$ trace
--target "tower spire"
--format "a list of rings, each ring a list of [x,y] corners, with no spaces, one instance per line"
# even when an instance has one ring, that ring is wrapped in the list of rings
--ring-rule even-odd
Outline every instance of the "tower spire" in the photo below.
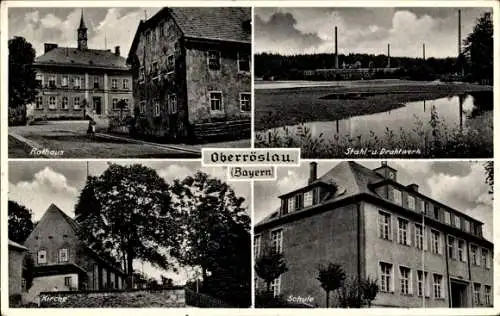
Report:
[[[78,44],[78,49],[83,50],[87,49],[87,28],[84,21],[83,11],[83,7],[81,13],[81,18],[79,27],[77,31],[78,37],[77,36]]]

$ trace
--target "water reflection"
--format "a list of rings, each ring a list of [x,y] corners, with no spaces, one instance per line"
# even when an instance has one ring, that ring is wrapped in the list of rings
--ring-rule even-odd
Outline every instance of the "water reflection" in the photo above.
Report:
[[[384,112],[367,115],[357,116],[345,119],[333,121],[323,121],[309,122],[302,125],[288,126],[292,133],[297,134],[303,133],[303,126],[309,127],[314,138],[321,134],[325,137],[330,138],[336,135],[343,137],[369,137],[371,132],[380,137],[384,135],[387,129],[397,132],[402,129],[409,132],[416,128],[417,119],[422,122],[424,129],[430,128],[429,122],[431,118],[432,107],[435,106],[438,116],[444,123],[446,127],[450,129],[457,128],[463,129],[472,127],[468,122],[492,115],[493,105],[493,94],[490,92],[476,92],[474,93],[462,94],[434,100],[426,100],[406,103],[403,107]],[[278,132],[283,131],[283,128],[273,129]]]

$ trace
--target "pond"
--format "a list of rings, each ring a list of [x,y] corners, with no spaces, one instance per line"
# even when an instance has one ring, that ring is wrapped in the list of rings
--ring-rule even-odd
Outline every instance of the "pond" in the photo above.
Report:
[[[372,132],[380,138],[384,136],[387,128],[388,128],[397,134],[401,129],[410,132],[417,126],[417,119],[423,122],[424,129],[428,130],[432,106],[434,106],[439,117],[449,129],[462,129],[466,128],[475,129],[475,127],[491,118],[493,114],[493,92],[471,92],[471,93],[456,95],[448,97],[431,100],[427,100],[405,103],[400,107],[389,111],[366,115],[355,116],[345,119],[333,121],[322,121],[308,122],[299,125],[287,126],[288,130],[293,134],[301,134],[304,126],[311,130],[312,137],[318,137],[321,133],[325,139],[331,139],[336,135],[343,137],[356,137],[360,136],[364,139],[368,138]],[[270,130],[280,134],[284,132],[283,127]]]

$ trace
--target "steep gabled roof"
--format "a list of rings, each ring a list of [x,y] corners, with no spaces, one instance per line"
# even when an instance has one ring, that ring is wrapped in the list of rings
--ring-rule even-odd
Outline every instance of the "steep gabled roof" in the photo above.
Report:
[[[123,70],[129,70],[130,68],[126,63],[126,59],[120,56],[118,56],[109,50],[87,49],[80,49],[72,47],[56,47],[35,59],[34,65],[60,66],[61,65],[75,67],[98,68],[102,69]]]
[[[130,59],[131,53],[135,51],[139,41],[140,35],[143,31],[157,24],[159,20],[163,19],[168,16],[172,17],[181,32],[185,38],[190,38],[219,41],[234,42],[251,43],[251,8],[242,7],[164,7],[153,16],[145,21],[141,20],[139,24],[130,49],[128,55]]]
[[[332,192],[326,195],[322,201],[313,207],[343,199],[363,193],[367,193],[376,196],[378,195],[369,189],[369,184],[380,181],[385,178],[375,172],[363,166],[352,161],[343,161],[338,164],[316,180],[309,186],[319,183],[336,186],[336,190],[334,190],[332,186]],[[270,214],[260,221],[257,225],[265,224],[272,221],[279,216],[280,208]]]
[[[59,216],[65,220],[73,231],[77,237],[81,229],[80,225],[73,219],[64,212],[57,206],[53,203],[52,203],[41,218],[39,223],[31,233],[28,239],[33,234],[37,233],[37,229],[43,225],[39,225],[47,217],[54,215]],[[123,270],[118,266],[114,263],[103,257],[90,247],[84,243],[85,248],[92,253],[92,255],[96,257],[100,260],[124,274]]]

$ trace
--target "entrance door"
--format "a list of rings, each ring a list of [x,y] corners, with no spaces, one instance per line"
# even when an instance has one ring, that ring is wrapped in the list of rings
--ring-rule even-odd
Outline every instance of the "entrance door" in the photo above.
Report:
[[[93,97],[94,108],[96,112],[96,114],[100,115],[102,111],[101,100],[101,98],[99,97]]]
[[[467,302],[467,285],[463,283],[453,282],[452,280],[451,285],[451,293],[452,307],[456,308],[463,307],[467,307],[468,303]]]

